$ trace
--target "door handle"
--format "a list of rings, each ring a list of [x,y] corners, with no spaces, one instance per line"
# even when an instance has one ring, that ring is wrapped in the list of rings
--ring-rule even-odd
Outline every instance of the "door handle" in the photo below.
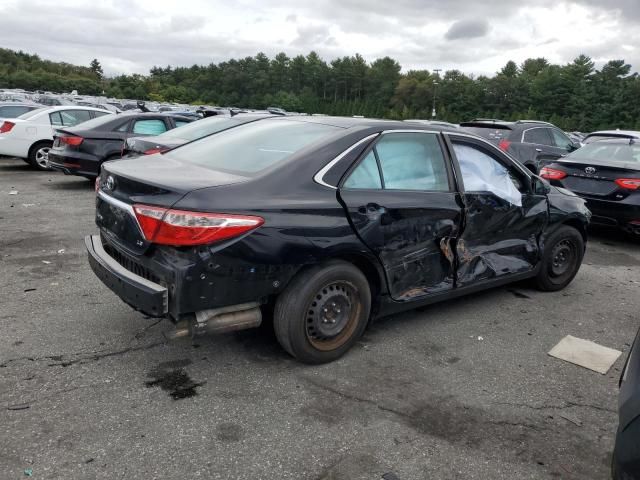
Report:
[[[535,151],[541,153],[542,151],[543,150],[539,148],[535,148]]]

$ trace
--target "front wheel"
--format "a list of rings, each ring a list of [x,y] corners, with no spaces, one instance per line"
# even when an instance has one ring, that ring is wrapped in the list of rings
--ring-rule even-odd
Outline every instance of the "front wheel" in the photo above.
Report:
[[[557,230],[546,240],[542,259],[540,269],[535,279],[536,286],[541,290],[546,291],[556,291],[565,288],[573,279],[577,273],[581,265],[584,254],[584,241],[582,235],[577,229],[566,225],[561,227]]]
[[[49,164],[48,157],[49,152],[52,146],[52,141],[41,141],[36,143],[30,148],[28,156],[28,163],[34,168],[38,170],[50,170]]]
[[[348,351],[364,331],[370,314],[371,294],[367,280],[359,269],[347,262],[335,261],[330,263],[312,267],[298,274],[277,299],[274,312],[274,328],[278,341],[286,351],[304,363],[317,364],[334,361]]]

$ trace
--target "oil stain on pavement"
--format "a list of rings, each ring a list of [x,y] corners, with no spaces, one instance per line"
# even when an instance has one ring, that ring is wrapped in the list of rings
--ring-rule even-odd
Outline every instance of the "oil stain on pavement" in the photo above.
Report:
[[[192,397],[197,395],[196,389],[204,385],[204,381],[199,383],[192,380],[184,369],[184,368],[192,362],[188,359],[165,362],[161,363],[149,373],[150,380],[145,382],[146,387],[150,388],[159,386],[162,390],[167,391],[174,400],[178,400]]]

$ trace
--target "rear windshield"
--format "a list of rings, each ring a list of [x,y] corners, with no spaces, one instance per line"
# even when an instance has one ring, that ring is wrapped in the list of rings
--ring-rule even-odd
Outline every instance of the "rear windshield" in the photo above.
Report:
[[[34,109],[32,108],[34,107],[15,105],[10,105],[8,106],[0,106],[0,117],[5,118],[16,118]]]
[[[640,163],[640,144],[626,142],[622,142],[618,139],[614,140],[604,140],[588,144],[566,156],[567,160],[577,161],[604,160],[621,163]]]
[[[247,122],[255,120],[255,118],[220,117],[216,116],[193,122],[166,132],[161,135],[162,138],[181,139],[192,141],[218,132],[234,126],[240,125]]]
[[[602,134],[594,134],[596,135],[591,135],[585,138],[583,141],[584,144],[588,144],[605,140],[619,139],[628,139],[628,137],[625,137],[620,135],[610,134],[612,135]]]
[[[180,161],[191,163],[215,170],[220,170],[246,176],[265,169],[285,160],[306,147],[341,130],[340,127],[316,123],[290,120],[268,119],[261,121],[248,123],[179,147],[165,154]]]
[[[492,125],[488,125],[485,127],[481,127],[477,126],[471,127],[462,127],[467,131],[474,134],[486,139],[499,141],[509,136],[511,130],[506,128],[495,128],[497,127]]]
[[[42,107],[34,110],[32,110],[19,116],[18,118],[23,119],[29,119],[44,111],[49,109],[51,107]]]

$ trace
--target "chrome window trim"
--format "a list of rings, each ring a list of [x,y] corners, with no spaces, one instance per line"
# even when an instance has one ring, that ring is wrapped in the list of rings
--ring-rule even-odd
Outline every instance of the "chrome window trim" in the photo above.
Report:
[[[496,152],[501,155],[506,156],[510,160],[512,165],[517,168],[520,172],[524,174],[530,179],[532,178],[532,172],[521,164],[507,153],[501,150],[495,145],[488,141],[480,137],[468,134],[455,132],[442,132],[452,141],[455,139],[455,136],[469,138],[482,143],[491,148],[491,150]],[[452,135],[454,138],[451,138]]]
[[[332,189],[337,190],[337,187],[329,184],[324,181],[324,177],[329,170],[334,166],[348,154],[356,148],[362,144],[368,141],[372,140],[379,135],[379,133],[375,133],[363,138],[354,144],[349,147],[337,156],[332,160],[324,167],[320,170],[314,175],[313,180],[320,185],[325,186]]]
[[[372,134],[360,140],[348,148],[332,160],[314,175],[313,180],[317,183],[332,189],[337,190],[337,187],[329,184],[324,181],[324,177],[328,171],[348,154],[364,142],[371,140],[378,136],[395,133],[413,133],[436,134],[446,133],[437,130],[411,129],[392,129]]]
[[[145,239],[144,234],[142,229],[139,223],[132,205],[128,204],[108,195],[100,189],[97,194],[101,199],[110,204],[125,211],[132,217],[136,224],[140,232]]]

